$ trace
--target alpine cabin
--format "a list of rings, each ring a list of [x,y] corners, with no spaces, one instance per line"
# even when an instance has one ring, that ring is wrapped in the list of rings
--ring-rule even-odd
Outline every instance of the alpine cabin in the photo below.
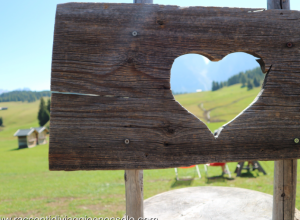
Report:
[[[49,131],[46,127],[33,127],[35,128],[25,129],[20,129],[13,135],[18,137],[19,148],[29,148],[42,144],[46,144],[47,142],[46,136]]]
[[[46,127],[33,127],[33,130],[34,128],[37,133],[38,131],[38,137],[37,142],[38,140],[37,144],[39,145],[42,144],[46,144],[47,142],[46,136],[49,131]]]
[[[13,135],[15,136],[19,137],[18,138],[19,149],[24,148],[30,148],[36,146],[38,137],[38,133],[35,129],[31,128],[32,129],[20,129]]]

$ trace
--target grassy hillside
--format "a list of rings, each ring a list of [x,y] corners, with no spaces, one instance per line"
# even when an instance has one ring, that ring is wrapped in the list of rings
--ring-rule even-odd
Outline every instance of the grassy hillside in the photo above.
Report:
[[[69,172],[48,170],[48,144],[29,149],[17,150],[17,138],[12,136],[17,129],[38,126],[37,115],[39,102],[28,103],[14,102],[0,104],[8,107],[8,111],[0,111],[0,117],[3,117],[5,127],[1,127],[0,137],[0,217],[43,217],[51,215],[66,215],[70,217],[101,217],[121,217],[125,212],[125,196],[124,171],[77,171]],[[209,181],[205,178],[204,165],[198,165],[203,178],[190,181],[175,181],[174,169],[144,170],[144,199],[148,198],[162,192],[183,187],[196,186],[225,186],[246,188],[272,194],[273,188],[273,162],[260,162],[268,174],[264,176],[260,173],[255,172],[243,174],[239,179],[218,178]],[[247,106],[245,102],[248,98],[250,103],[259,91],[247,91],[235,86],[220,91],[181,95],[176,97],[188,110],[201,117],[201,109],[196,107],[203,102],[204,109],[209,109],[215,106],[213,99],[219,105],[228,105],[225,109],[219,108],[211,111],[211,119],[229,120],[235,115],[229,112],[229,105],[237,113]],[[181,176],[195,175],[194,169],[179,170]],[[212,176],[221,174],[220,168],[210,168],[209,174]],[[297,207],[300,208],[300,192],[298,183],[297,194]],[[209,123],[210,128],[217,127],[224,122]],[[232,173],[237,163],[228,163]],[[245,97],[242,101],[231,104],[238,97]]]
[[[32,103],[24,102],[2,102],[0,103],[0,107],[8,107],[8,110],[4,110],[0,111],[0,115],[3,119],[4,126],[0,128],[1,132],[0,133],[0,141],[15,140],[16,142],[16,138],[12,135],[19,129],[25,129],[27,128],[39,126],[38,124],[37,115],[39,105],[39,101],[35,101],[37,102],[30,102]]]
[[[256,88],[248,91],[246,87],[242,88],[240,84],[238,84],[228,87],[224,87],[221,89],[213,92],[211,91],[178,95],[175,96],[175,99],[190,112],[200,119],[202,121],[207,124],[208,127],[212,132],[224,124],[230,121],[249,105],[254,99],[260,91],[260,88]],[[210,112],[210,121],[207,121],[207,117],[205,117],[205,113],[202,108]]]

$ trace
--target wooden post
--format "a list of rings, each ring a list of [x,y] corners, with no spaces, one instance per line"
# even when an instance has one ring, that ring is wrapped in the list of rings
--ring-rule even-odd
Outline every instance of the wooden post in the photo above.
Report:
[[[141,217],[143,218],[144,217],[143,206],[143,170],[126,170],[125,173],[125,181],[126,201],[126,214],[128,217],[128,219],[133,218],[137,220]]]
[[[153,0],[134,0],[134,3],[144,3],[153,4]]]
[[[274,172],[274,180],[273,203],[273,209],[272,220],[294,220],[295,206],[296,189],[297,177],[297,160],[281,160],[279,161],[275,161]]]
[[[126,208],[126,216],[128,216],[128,219],[133,218],[134,220],[138,220],[140,218],[144,218],[143,203],[143,170],[125,170],[125,186]],[[153,0],[133,0],[133,3],[139,3],[146,4],[144,3],[153,4]]]
[[[295,206],[296,191],[297,177],[297,160],[281,160],[279,161],[275,161],[274,168],[274,177],[273,200],[273,209],[272,220],[294,220]],[[267,5],[267,9],[285,9],[290,10],[290,0],[268,0]]]
[[[290,10],[290,0],[268,0],[267,3],[267,9],[285,9]]]

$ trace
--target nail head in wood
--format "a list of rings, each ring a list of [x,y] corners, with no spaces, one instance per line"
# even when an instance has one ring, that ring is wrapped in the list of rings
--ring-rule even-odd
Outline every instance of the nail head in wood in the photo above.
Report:
[[[125,145],[126,143],[127,145],[131,142],[130,141],[129,139],[125,139],[124,143],[125,141]]]
[[[137,31],[133,31],[132,34],[132,36],[135,36],[133,37],[137,36],[138,32],[137,34]]]
[[[293,43],[289,42],[285,45],[289,48],[292,48],[293,47]]]

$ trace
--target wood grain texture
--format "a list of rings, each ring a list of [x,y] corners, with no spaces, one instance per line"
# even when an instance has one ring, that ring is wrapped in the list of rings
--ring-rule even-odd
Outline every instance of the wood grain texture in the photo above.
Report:
[[[143,193],[143,170],[125,170],[125,183],[126,205],[126,217],[135,219],[136,220],[140,219],[144,217],[143,202],[144,204]],[[151,0],[134,0],[134,3],[144,3],[142,4],[148,3],[152,4],[154,2]],[[129,139],[125,139],[125,144],[129,144]]]
[[[297,160],[279,160],[281,161],[276,161],[274,169],[274,182],[273,205],[273,209],[272,220],[280,220],[284,219],[288,220],[289,219],[294,220],[295,208],[296,193],[297,175]]]
[[[108,169],[142,169],[176,167],[211,162],[258,160],[272,160],[300,158],[300,144],[294,144],[294,138],[299,137],[300,101],[300,56],[299,52],[300,38],[300,13],[296,11],[229,8],[196,7],[184,8],[173,6],[134,4],[69,3],[57,6],[53,51],[51,87],[52,91],[89,94],[97,96],[87,96],[72,94],[52,94],[51,110],[49,163],[51,170]],[[246,52],[259,58],[264,71],[268,73],[263,87],[255,102],[236,118],[225,126],[218,137],[214,137],[204,124],[175,101],[170,89],[170,70],[175,58],[183,54],[194,53],[205,55],[211,60],[216,61],[233,52]],[[127,138],[131,141],[127,146],[123,141]],[[286,46],[289,41],[294,45],[290,48]],[[133,31],[137,32],[136,36],[131,35]]]
[[[273,202],[273,207],[272,220],[290,219],[294,220],[296,195],[297,173],[297,159],[292,160],[283,160],[275,161],[274,166],[274,179]],[[289,0],[268,0],[268,9],[290,9],[290,4]]]

